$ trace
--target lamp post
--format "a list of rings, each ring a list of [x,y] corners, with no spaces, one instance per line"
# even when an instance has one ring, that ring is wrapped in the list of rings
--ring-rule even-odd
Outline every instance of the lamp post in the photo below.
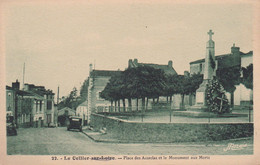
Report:
[[[251,121],[251,113],[250,106],[248,106],[249,114],[249,124]]]

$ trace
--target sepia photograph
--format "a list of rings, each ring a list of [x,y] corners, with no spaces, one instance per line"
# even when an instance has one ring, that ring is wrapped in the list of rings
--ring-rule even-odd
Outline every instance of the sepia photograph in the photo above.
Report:
[[[258,63],[258,47],[259,1],[233,1],[213,2],[199,1],[192,3],[188,1],[109,1],[31,1],[25,1],[1,2],[1,57],[1,134],[3,149],[0,164],[15,164],[19,162],[26,164],[54,164],[75,163],[92,164],[107,163],[164,164],[189,164],[210,163],[225,158],[231,163],[258,164],[256,141],[257,127],[257,98],[255,74]],[[42,162],[35,162],[38,158]]]

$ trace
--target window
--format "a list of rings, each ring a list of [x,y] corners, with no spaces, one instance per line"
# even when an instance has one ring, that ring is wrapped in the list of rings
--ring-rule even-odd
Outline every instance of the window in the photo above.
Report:
[[[42,111],[42,101],[39,101],[40,105],[40,111]]]
[[[36,99],[35,103],[36,107],[36,114],[38,111],[38,101]]]
[[[47,110],[51,110],[52,108],[52,102],[53,101],[49,100],[47,102]]]
[[[101,91],[97,92],[97,100],[104,100],[101,96]]]

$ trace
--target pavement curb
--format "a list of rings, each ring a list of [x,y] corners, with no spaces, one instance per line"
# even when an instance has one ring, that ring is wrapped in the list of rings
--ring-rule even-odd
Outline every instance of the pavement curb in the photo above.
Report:
[[[191,144],[189,145],[188,143],[196,143],[194,142],[182,142],[178,144],[178,142],[157,142],[141,141],[130,141],[114,140],[101,140],[93,138],[93,137],[86,132],[84,131],[82,131],[82,133],[89,137],[92,140],[96,142],[103,143],[122,143],[129,144],[129,143],[136,144],[152,144],[150,143],[155,144],[175,144],[176,146],[205,146],[212,145],[216,146],[215,145],[211,143],[222,142],[233,140],[232,141],[249,140],[254,138],[252,137],[245,137],[241,138],[231,139],[217,141],[213,141],[197,142],[198,143],[205,143],[203,144],[197,144],[193,145]],[[184,144],[186,143],[188,144],[186,145]]]

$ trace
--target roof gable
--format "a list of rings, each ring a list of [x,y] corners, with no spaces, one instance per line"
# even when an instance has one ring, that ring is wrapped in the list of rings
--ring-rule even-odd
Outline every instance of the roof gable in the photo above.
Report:
[[[79,105],[78,104],[78,108],[80,106],[87,106],[88,105],[88,101],[87,100],[85,101]]]

